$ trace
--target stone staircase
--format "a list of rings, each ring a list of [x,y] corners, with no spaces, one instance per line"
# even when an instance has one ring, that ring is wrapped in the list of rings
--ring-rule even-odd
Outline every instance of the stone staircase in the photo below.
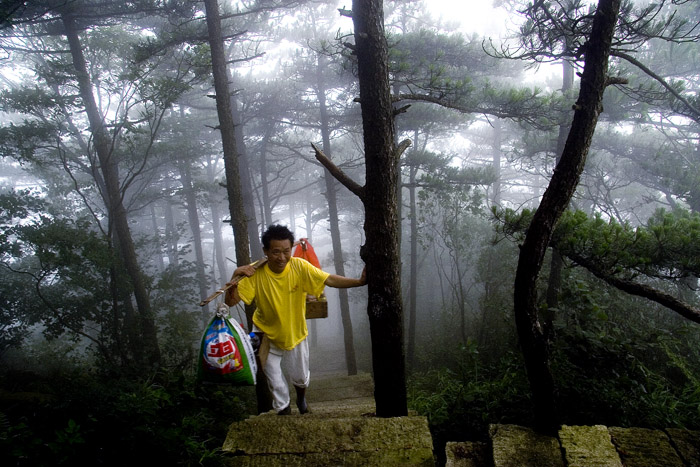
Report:
[[[266,413],[231,425],[222,450],[232,454],[229,459],[231,466],[357,466],[390,466],[395,465],[418,466],[434,466],[432,441],[426,417],[416,416],[389,418],[379,418],[374,415],[373,382],[368,374],[350,377],[340,376],[313,381],[307,393],[311,414],[299,415],[294,404],[292,416],[279,416],[274,413]]]
[[[492,466],[497,467],[589,467],[700,467],[700,432],[677,429],[656,430],[641,428],[625,428],[598,426],[562,426],[556,437],[542,435],[528,428],[512,425],[491,425],[489,432],[490,443],[456,442],[446,444],[446,466],[461,467]]]
[[[435,466],[432,441],[426,417],[413,415],[395,418],[378,418],[374,415],[373,384],[370,374],[353,376],[334,376],[312,381],[307,396],[312,413],[303,415],[295,414],[282,417],[270,412],[231,425],[223,447],[232,466]],[[489,442],[448,442],[445,452],[446,466],[483,467],[582,467],[586,466],[635,467],[700,467],[700,432],[677,429],[658,430],[596,426],[563,426],[556,436],[545,436],[528,428],[512,425],[490,425]]]

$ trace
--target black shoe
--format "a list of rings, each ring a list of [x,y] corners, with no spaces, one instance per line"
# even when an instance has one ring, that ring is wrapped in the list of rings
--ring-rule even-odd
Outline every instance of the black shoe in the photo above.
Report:
[[[309,409],[305,399],[306,387],[299,387],[295,385],[296,397],[296,404],[299,410],[300,414],[305,414],[309,412]]]
[[[277,415],[291,415],[291,409],[290,405],[287,405],[285,408],[277,412]]]
[[[297,401],[297,406],[300,414],[305,414],[310,412],[310,410],[307,403],[306,403],[305,399],[300,400],[302,401]]]

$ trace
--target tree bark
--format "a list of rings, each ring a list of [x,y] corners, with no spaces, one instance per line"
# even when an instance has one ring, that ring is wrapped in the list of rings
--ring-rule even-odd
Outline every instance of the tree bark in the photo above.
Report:
[[[580,178],[602,106],[603,94],[607,84],[609,55],[621,0],[600,0],[595,14],[590,38],[587,44],[584,69],[581,78],[581,87],[571,128],[560,160],[555,169],[551,180],[531,223],[520,251],[514,286],[514,309],[516,325],[533,397],[534,412],[537,427],[545,432],[555,430],[559,424],[556,410],[554,382],[549,365],[549,350],[543,327],[538,316],[536,283],[555,224],[568,205]]]
[[[407,412],[405,377],[405,359],[403,343],[403,307],[401,298],[398,207],[397,202],[397,182],[399,178],[399,152],[394,145],[394,117],[389,84],[388,48],[384,32],[382,0],[353,0],[352,16],[354,25],[355,51],[357,55],[366,166],[366,182],[363,199],[365,210],[365,225],[366,242],[360,253],[366,264],[368,283],[368,310],[372,347],[372,355],[377,416],[384,417],[405,416]]]
[[[224,50],[218,4],[217,0],[204,0],[209,40],[212,62],[212,69],[216,98],[216,104],[223,149],[227,189],[232,228],[234,236],[237,265],[243,265],[251,263],[250,256],[249,240],[247,232],[247,221],[243,203],[239,162],[235,133],[235,127],[232,114],[229,87],[229,77]]]
[[[156,368],[160,363],[160,353],[155,322],[149,296],[138,260],[128,221],[126,210],[123,204],[118,169],[118,160],[112,152],[112,144],[103,123],[102,117],[95,100],[92,85],[75,20],[70,13],[63,13],[62,19],[78,83],[79,93],[84,105],[105,184],[107,198],[106,202],[111,222],[118,240],[120,253],[132,285],[139,315],[139,326],[143,340],[143,350],[144,363]]]

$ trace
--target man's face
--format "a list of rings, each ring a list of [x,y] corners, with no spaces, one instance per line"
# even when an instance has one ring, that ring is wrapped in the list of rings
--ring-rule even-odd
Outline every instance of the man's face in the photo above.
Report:
[[[292,255],[292,243],[289,239],[281,240],[275,240],[271,240],[269,249],[263,249],[264,252],[268,259],[268,266],[273,273],[280,273],[284,270]]]

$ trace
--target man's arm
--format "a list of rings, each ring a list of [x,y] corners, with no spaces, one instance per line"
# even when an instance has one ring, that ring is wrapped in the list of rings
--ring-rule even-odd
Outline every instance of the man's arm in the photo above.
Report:
[[[360,277],[361,278],[350,278],[338,275],[332,274],[328,276],[324,283],[327,286],[338,288],[349,288],[358,287],[366,285],[366,272],[364,267]]]
[[[227,306],[233,306],[242,300],[238,294],[237,285],[233,284],[230,288],[226,290],[224,301]]]
[[[226,285],[230,287],[226,291],[224,302],[229,306],[233,306],[237,304],[241,299],[238,293],[237,287],[237,283],[228,282]],[[238,267],[234,272],[231,281],[235,278],[243,276],[250,277],[255,274],[256,268],[252,265],[245,265]]]

